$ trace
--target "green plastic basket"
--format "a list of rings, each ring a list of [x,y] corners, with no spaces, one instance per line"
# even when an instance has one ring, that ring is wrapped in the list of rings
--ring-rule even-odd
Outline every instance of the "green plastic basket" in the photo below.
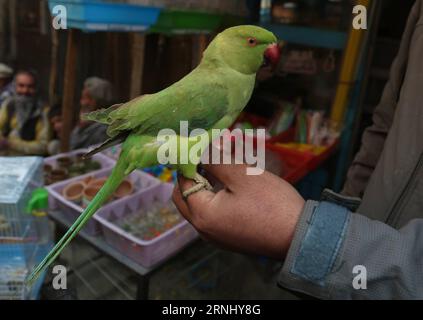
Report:
[[[150,32],[155,33],[176,34],[199,33],[209,33],[218,29],[222,25],[223,16],[218,14],[213,14],[201,12],[170,10],[163,10],[160,15],[157,23],[150,28]]]

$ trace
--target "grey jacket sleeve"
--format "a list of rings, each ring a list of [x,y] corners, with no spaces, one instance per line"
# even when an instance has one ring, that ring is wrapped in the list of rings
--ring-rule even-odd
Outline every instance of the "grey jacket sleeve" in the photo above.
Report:
[[[321,299],[423,299],[423,220],[414,220],[401,230],[396,230],[382,223],[370,220],[363,216],[351,213],[347,208],[328,202],[318,202],[308,201],[298,224],[294,239],[282,269],[279,280],[279,285],[288,289]]]
[[[347,179],[342,193],[348,196],[361,197],[378,162],[382,152],[389,130],[390,130],[403,83],[404,77],[409,59],[410,44],[413,38],[415,28],[418,23],[421,14],[422,0],[417,0],[410,14],[402,40],[399,52],[391,68],[389,81],[386,85],[379,104],[376,108],[373,115],[373,125],[366,129],[362,138],[362,145],[353,162],[348,172]]]

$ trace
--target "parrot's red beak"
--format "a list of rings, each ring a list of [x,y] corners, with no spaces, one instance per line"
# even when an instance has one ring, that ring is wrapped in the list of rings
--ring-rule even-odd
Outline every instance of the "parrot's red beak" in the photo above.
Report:
[[[280,60],[281,56],[281,49],[278,45],[278,44],[275,43],[268,46],[264,54],[265,62],[266,64],[270,64],[273,68],[276,68]]]

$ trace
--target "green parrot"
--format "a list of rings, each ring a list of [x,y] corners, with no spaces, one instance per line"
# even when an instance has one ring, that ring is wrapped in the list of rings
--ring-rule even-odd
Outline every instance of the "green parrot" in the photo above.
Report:
[[[142,96],[126,103],[97,111],[86,115],[86,119],[108,125],[108,134],[111,138],[101,146],[88,154],[88,156],[123,142],[120,156],[108,180],[88,206],[63,237],[29,276],[28,283],[33,283],[38,277],[57,257],[69,242],[73,239],[86,223],[113,193],[127,176],[136,169],[150,167],[158,164],[158,150],[163,145],[157,138],[160,130],[166,128],[179,132],[180,121],[187,121],[189,131],[199,128],[204,129],[210,138],[212,129],[225,129],[231,126],[250,99],[255,85],[256,74],[264,63],[278,64],[280,56],[280,50],[274,34],[260,27],[246,25],[229,28],[218,34],[205,51],[199,66],[182,79],[158,93]],[[197,173],[197,166],[201,160],[199,159],[187,163],[180,161],[175,166],[181,175],[196,182],[195,187],[183,193],[186,197],[205,188],[212,189],[207,180]],[[179,135],[177,145],[178,162],[181,156],[181,146],[186,144],[190,148],[199,140]],[[209,144],[211,139],[204,140]]]

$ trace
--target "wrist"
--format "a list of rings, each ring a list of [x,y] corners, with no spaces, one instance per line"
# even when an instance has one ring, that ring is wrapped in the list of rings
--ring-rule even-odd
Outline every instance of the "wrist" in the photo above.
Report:
[[[284,232],[286,236],[285,235],[284,241],[282,245],[283,253],[283,259],[287,255],[292,242],[294,239],[297,227],[304,210],[306,202],[302,199],[294,204],[292,209],[288,215],[284,215],[285,221],[285,228]]]

